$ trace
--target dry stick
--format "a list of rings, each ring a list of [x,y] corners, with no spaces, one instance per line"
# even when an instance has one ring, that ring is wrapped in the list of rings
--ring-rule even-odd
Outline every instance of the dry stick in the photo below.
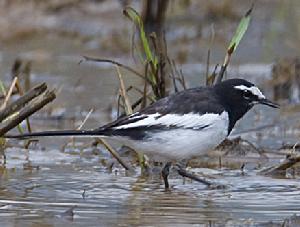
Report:
[[[15,88],[12,92],[11,96],[14,95],[18,94],[18,92]],[[0,100],[3,99],[5,99],[6,95],[0,95]]]
[[[174,63],[168,56],[167,60],[170,66],[170,75],[172,79],[174,90],[175,94],[176,93],[179,91],[176,83],[175,73],[174,70],[175,72],[174,66],[175,68]]]
[[[120,108],[121,106],[123,110],[124,108],[124,106],[121,102],[122,97],[121,94],[120,89],[118,90],[117,101],[117,116],[119,119],[120,115]],[[130,92],[128,91],[132,90],[133,86],[131,84],[126,90],[126,92]],[[132,109],[134,109],[133,107],[132,105]],[[124,115],[123,113],[122,115]]]
[[[172,63],[174,67],[175,73],[177,75],[176,79],[179,81],[184,90],[188,89],[187,88],[185,80],[183,73],[181,69],[179,71],[178,68],[174,60],[172,60]]]
[[[148,91],[147,94],[144,95],[144,93],[139,89],[135,87],[131,86],[132,89],[134,89],[143,95],[142,97],[141,97],[135,102],[131,105],[131,109],[134,110],[137,106],[141,104],[141,109],[142,109],[146,106],[143,106],[143,101],[146,97],[147,98],[152,102],[156,101],[154,99],[150,97],[151,91]],[[120,95],[121,91],[119,91],[118,100],[118,106],[117,115],[118,117],[122,117],[126,115],[124,114],[120,114],[120,107],[122,107],[122,109],[125,109],[124,105],[120,103],[122,96]],[[146,85],[146,82],[145,83]]]
[[[284,162],[266,169],[261,171],[260,173],[266,175],[270,175],[283,174],[284,170],[285,171],[289,168],[290,168],[297,163],[300,162],[300,156],[295,156],[297,157],[291,157],[285,160]]]
[[[16,85],[16,87],[21,97],[22,95],[23,97],[24,93],[23,90],[20,84],[20,82],[21,81],[17,80]],[[31,133],[32,132],[31,127],[29,120],[29,118],[26,118],[26,123],[28,131],[29,132]],[[29,87],[27,87],[26,91],[30,90],[29,89]],[[29,73],[28,76],[29,78]]]
[[[144,82],[143,94],[141,98],[140,97],[141,103],[141,109],[145,108],[147,105],[147,98],[148,94],[147,96],[148,85],[147,87],[148,84],[146,80]],[[148,69],[148,65],[146,65],[145,70],[146,73]]]
[[[117,72],[119,78],[120,84],[120,88],[121,94],[124,100],[125,107],[125,111],[127,115],[132,114],[133,112],[128,96],[126,92],[126,90],[122,75],[118,66],[116,66]]]
[[[96,138],[96,142],[97,142],[104,145],[104,146],[112,155],[126,170],[131,170],[131,167],[125,162],[124,162],[117,152],[107,143],[104,139]]]
[[[143,100],[146,99],[142,96],[143,97],[140,97],[137,101],[132,104],[132,109],[134,110],[137,106],[141,104],[142,106],[143,104]],[[141,106],[141,110],[142,109],[145,107]]]
[[[55,91],[53,90],[51,91],[47,91],[42,95],[33,100],[33,101],[26,106],[17,114],[11,119],[10,119],[7,121],[5,123],[0,129],[0,137],[13,128],[19,124],[25,119],[34,113],[39,110],[47,104],[52,101],[56,98]]]
[[[94,110],[93,108],[91,109],[90,110],[80,125],[80,126],[76,128],[76,130],[80,130],[84,125],[90,116],[91,114]],[[69,141],[66,142],[62,147],[63,151],[67,145],[67,143],[68,145],[71,141],[74,146],[74,136],[72,136]]]
[[[6,107],[9,100],[12,94],[13,90],[13,89],[15,86],[17,82],[18,78],[16,76],[13,80],[13,82],[12,82],[10,87],[8,91],[4,101],[0,108],[0,110],[2,110]]]
[[[117,107],[117,117],[120,117],[120,108],[121,106],[123,110],[124,109],[124,105],[122,104],[121,103],[122,96],[121,93],[120,89],[118,90]],[[128,92],[133,89],[133,87],[131,84],[126,90],[126,92]],[[134,109],[133,106],[130,108]]]
[[[181,70],[180,68],[179,72],[181,79],[184,90],[188,89],[187,88],[185,78],[183,74],[182,68]]]
[[[210,87],[211,84],[212,86],[215,81],[216,76],[217,76],[216,72],[219,66],[219,64],[216,64],[212,73],[209,77],[207,83]]]
[[[211,48],[214,42],[215,36],[215,32],[213,24],[211,27],[211,34],[209,46],[207,54],[206,69],[206,86],[210,85],[209,84],[209,72],[210,62],[211,52]]]
[[[209,79],[208,81],[209,76],[209,72],[210,60],[210,51],[211,51],[209,47],[207,54],[206,65],[206,86],[210,85],[209,84]]]
[[[146,106],[143,106],[143,101],[145,98],[143,95],[142,97],[140,97],[137,101],[133,103],[131,107],[133,110],[136,109],[137,106],[141,104],[141,109],[142,109]],[[118,100],[118,110],[117,115],[118,117],[122,117],[126,115],[125,114],[121,114],[120,116],[119,107],[121,107],[124,109],[125,108],[123,104],[120,103],[121,95],[119,95]],[[150,100],[152,99],[147,96],[152,92],[150,91],[148,91],[147,95],[146,93],[146,98],[148,97],[149,101]]]
[[[123,64],[116,61],[115,61],[108,59],[94,58],[96,57],[83,56],[83,58],[87,61],[99,62],[110,63],[123,68],[129,71],[143,79],[146,79],[149,80],[143,76],[145,75],[143,75],[137,71],[128,66]]]
[[[7,93],[5,92],[3,92],[7,94],[6,95],[4,102],[1,108],[0,109],[0,110],[4,110],[7,105],[8,102],[13,92],[13,90],[15,87],[18,91],[17,83],[18,85],[18,81],[19,81],[17,76],[15,76],[12,83],[11,84],[11,85],[8,92]],[[22,133],[22,129],[20,125],[18,125],[18,130],[19,128],[20,133]]]
[[[77,129],[80,130],[84,125],[94,110],[93,108],[91,109],[90,110],[86,116],[85,118]]]
[[[1,122],[10,115],[24,107],[28,102],[41,94],[47,89],[47,85],[44,83],[41,84],[35,87],[29,91],[24,95],[15,101],[10,104],[8,104],[4,110],[0,111],[0,122]]]
[[[155,102],[155,99],[150,96],[151,92],[152,91],[148,91],[146,95],[146,98],[152,102]],[[143,95],[144,95],[144,91],[143,91],[140,89],[134,86],[132,88],[136,91]]]

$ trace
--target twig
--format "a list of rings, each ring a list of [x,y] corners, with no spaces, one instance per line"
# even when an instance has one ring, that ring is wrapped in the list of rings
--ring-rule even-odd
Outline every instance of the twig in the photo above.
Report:
[[[206,75],[205,73],[206,77],[205,76],[206,79],[206,86],[210,85],[209,84],[208,82],[209,74],[210,58],[210,47],[207,52],[206,67]]]
[[[18,94],[18,92],[15,88],[12,92],[11,96],[12,94],[12,96]],[[0,95],[0,100],[3,99],[5,99],[6,95]]]
[[[141,109],[145,108],[147,104],[147,97],[148,83],[145,79],[144,81],[144,85],[143,92],[141,99]],[[148,71],[148,66],[150,65],[146,64],[145,67],[145,75],[147,75]]]
[[[213,44],[215,36],[214,26],[212,24],[211,29],[211,34],[209,46],[207,54],[206,69],[206,86],[210,85],[209,84],[209,72],[210,60],[211,52],[211,48]]]
[[[206,82],[207,85],[209,86],[213,84],[217,75],[217,73],[216,72],[219,66],[219,64],[216,64],[214,69],[212,73],[208,78]]]
[[[90,116],[91,114],[94,110],[93,108],[91,109],[90,110],[82,122],[76,129],[76,130],[80,130],[84,125]],[[65,143],[62,147],[62,150],[64,150],[68,143],[69,144],[71,141],[74,145],[74,136],[72,136],[69,141]]]
[[[116,65],[125,69],[129,71],[143,79],[148,79],[144,77],[145,76],[141,74],[132,68],[128,66],[113,60],[108,59],[94,58],[96,57],[83,56],[84,60],[89,61],[97,62],[110,63]]]
[[[21,97],[22,96],[24,95],[24,94],[23,90],[20,84],[20,82],[21,81],[17,80],[16,85],[16,87]],[[29,123],[29,118],[26,118],[26,123],[28,131],[29,132],[33,131],[31,129],[30,121]],[[30,87],[30,83],[25,83],[27,84],[26,91],[28,91]],[[29,74],[30,76],[29,71],[26,78],[26,80],[28,79],[29,81]],[[21,128],[19,125],[18,127],[21,129]],[[27,65],[29,67],[27,64],[26,67],[27,69]]]
[[[150,96],[151,92],[152,91],[148,91],[146,95],[146,98],[152,102],[155,102],[155,99]],[[144,98],[144,91],[143,91],[140,89],[134,86],[132,88],[139,93],[143,95]]]
[[[93,108],[91,109],[90,110],[86,116],[85,118],[77,129],[78,130],[80,130],[84,125],[94,110]]]
[[[235,45],[234,45],[228,49],[227,52],[226,56],[225,57],[224,62],[221,67],[220,71],[215,81],[215,84],[220,83],[222,80],[224,76],[224,74],[228,66],[233,52],[235,47]]]
[[[19,124],[25,119],[34,113],[39,110],[47,104],[55,99],[56,97],[54,90],[50,91],[46,91],[42,96],[38,97],[34,100],[28,105],[24,107],[21,111],[14,116],[13,117],[13,118],[6,121],[2,127],[1,125],[0,132],[0,136],[4,135],[7,132]]]
[[[96,142],[97,142],[104,145],[104,146],[111,154],[126,170],[131,170],[131,167],[125,162],[124,162],[117,152],[107,143],[104,139],[96,138]]]
[[[188,89],[187,88],[184,75],[183,74],[182,69],[178,70],[177,66],[174,60],[173,59],[172,64],[173,66],[176,74],[177,76],[176,78],[180,83],[184,90]]]
[[[118,77],[119,77],[120,85],[121,96],[123,97],[125,106],[125,111],[127,115],[132,114],[133,112],[133,110],[132,110],[130,102],[127,94],[126,91],[124,83],[121,72],[120,71],[118,66],[116,66]]]
[[[13,80],[13,82],[12,82],[10,87],[7,93],[3,103],[0,108],[0,110],[3,110],[7,105],[8,101],[10,98],[12,94],[13,90],[16,85],[18,79],[16,76]]]

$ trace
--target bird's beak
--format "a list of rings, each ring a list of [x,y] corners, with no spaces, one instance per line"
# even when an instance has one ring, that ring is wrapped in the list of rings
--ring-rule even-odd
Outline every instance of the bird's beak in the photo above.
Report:
[[[273,108],[279,108],[280,107],[279,104],[273,102],[267,99],[260,99],[259,102],[261,104],[269,106]]]

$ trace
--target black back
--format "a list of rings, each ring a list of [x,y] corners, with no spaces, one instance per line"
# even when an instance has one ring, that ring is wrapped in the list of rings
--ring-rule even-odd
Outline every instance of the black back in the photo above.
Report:
[[[125,136],[129,136],[133,139],[142,139],[147,133],[147,131],[162,130],[167,126],[160,125],[140,127],[124,129],[119,129],[115,130],[112,128],[135,122],[147,117],[145,115],[160,113],[162,116],[168,114],[176,114],[181,115],[191,113],[196,113],[201,115],[207,113],[216,113],[220,114],[225,110],[214,91],[212,87],[199,87],[185,90],[171,95],[167,97],[161,99],[151,105],[140,111],[130,116],[126,116],[104,126],[98,129],[108,135],[110,134],[114,135]]]

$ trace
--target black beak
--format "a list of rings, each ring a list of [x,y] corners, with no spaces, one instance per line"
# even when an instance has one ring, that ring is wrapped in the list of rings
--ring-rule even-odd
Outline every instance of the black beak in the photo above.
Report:
[[[279,104],[277,104],[267,99],[260,99],[259,102],[261,104],[269,106],[273,108],[279,108],[280,107]]]

